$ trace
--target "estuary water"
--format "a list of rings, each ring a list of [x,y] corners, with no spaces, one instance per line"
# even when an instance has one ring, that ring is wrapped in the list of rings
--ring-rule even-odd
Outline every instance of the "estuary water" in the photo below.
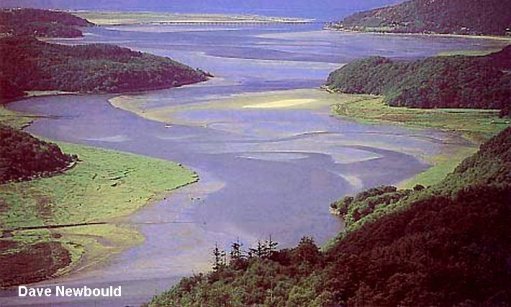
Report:
[[[63,44],[112,43],[164,56],[210,72],[216,77],[204,83],[174,89],[119,95],[52,96],[27,99],[8,105],[13,110],[48,116],[37,120],[27,130],[32,133],[51,139],[112,149],[181,162],[198,173],[201,181],[177,191],[162,201],[149,205],[123,222],[137,228],[146,238],[142,244],[112,257],[107,263],[38,285],[98,286],[123,285],[123,298],[111,299],[74,298],[19,299],[14,292],[3,292],[0,305],[16,305],[33,304],[111,306],[139,305],[174,284],[180,277],[206,270],[210,267],[210,252],[215,243],[226,248],[238,238],[247,246],[270,235],[284,247],[295,245],[303,235],[313,236],[318,244],[323,244],[343,229],[342,221],[328,213],[329,203],[345,195],[375,185],[396,184],[428,168],[425,159],[453,146],[463,145],[463,141],[446,133],[429,130],[411,130],[394,126],[361,124],[332,117],[328,105],[320,103],[325,94],[317,90],[332,70],[351,60],[371,55],[379,55],[399,59],[410,59],[433,55],[443,51],[494,47],[498,42],[478,39],[359,34],[324,31],[317,25],[213,26],[133,26],[92,28],[83,39],[56,41]],[[301,107],[300,96],[317,96],[318,106]],[[124,110],[123,103],[134,102],[138,114]],[[240,107],[235,101],[255,101],[256,107]],[[276,107],[257,107],[262,101]],[[144,113],[161,114],[156,119]],[[111,99],[118,101],[115,107],[110,104]]]

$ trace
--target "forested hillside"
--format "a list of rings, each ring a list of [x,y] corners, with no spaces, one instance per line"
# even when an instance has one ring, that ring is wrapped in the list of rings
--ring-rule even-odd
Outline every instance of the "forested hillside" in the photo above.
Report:
[[[23,9],[4,9],[0,10],[0,32],[9,35],[28,35],[40,37],[78,37],[82,36],[82,31],[78,28],[92,26],[93,24],[84,19],[65,12],[54,11],[35,9],[25,8]]]
[[[46,43],[31,37],[24,36],[0,38],[0,98],[12,98],[22,95],[22,91],[43,90],[54,90],[87,93],[112,92],[121,92],[174,87],[203,81],[207,79],[206,73],[196,70],[167,58],[130,50],[112,45],[98,44],[70,46]]]
[[[374,32],[415,33],[438,33],[467,34],[478,35],[483,34],[502,35],[511,34],[511,0],[412,0],[393,6],[381,8],[354,14],[337,23],[332,23],[330,27],[337,29]]]
[[[40,177],[46,177],[62,171],[68,167],[78,158],[63,153],[57,145],[40,140],[34,137],[29,134],[7,126],[0,124],[0,185],[9,181],[22,181]]]
[[[509,114],[509,108],[511,104],[511,45],[499,52],[485,56],[468,56],[434,57],[410,62],[404,61],[396,61],[381,57],[373,57],[355,61],[331,73],[327,81],[327,85],[331,90],[349,93],[383,95],[385,103],[392,106],[401,106],[421,108],[460,108],[501,109],[503,114]]]
[[[344,215],[361,209],[357,222],[359,227],[350,227],[348,233],[341,236],[327,252],[320,252],[312,240],[305,237],[296,248],[276,251],[274,241],[261,242],[247,253],[242,253],[239,242],[233,243],[228,262],[221,251],[214,249],[214,271],[184,279],[171,290],[153,299],[150,306],[248,306],[256,305],[277,306],[507,306],[511,300],[511,271],[508,266],[511,252],[511,233],[508,228],[511,218],[511,127],[507,129],[482,146],[479,152],[466,160],[442,182],[432,187],[417,186],[414,190],[400,191],[393,187],[375,188],[335,203],[333,209]]]

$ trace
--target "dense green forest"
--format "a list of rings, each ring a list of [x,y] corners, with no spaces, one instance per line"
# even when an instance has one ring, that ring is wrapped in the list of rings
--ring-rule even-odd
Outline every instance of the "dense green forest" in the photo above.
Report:
[[[206,80],[207,76],[203,71],[196,70],[167,58],[130,50],[113,45],[99,44],[70,46],[46,43],[29,36],[16,36],[0,39],[0,98],[13,98],[22,95],[22,91],[41,90],[53,90],[88,93],[109,92],[121,92],[174,87]]]
[[[22,181],[40,177],[46,177],[60,172],[70,166],[71,163],[77,160],[77,156],[70,156],[63,153],[57,145],[40,140],[25,132],[0,124],[0,184],[12,181]]]
[[[438,33],[467,34],[478,35],[483,34],[502,35],[511,34],[511,0],[412,0],[393,6],[357,13],[346,18],[340,22],[330,24],[330,28],[360,31],[375,31],[401,33]]]
[[[467,159],[440,183],[430,187],[417,186],[412,190],[398,190],[394,187],[382,187],[370,189],[353,197],[347,197],[332,205],[333,209],[344,216],[351,215],[347,232],[339,236],[328,250],[321,252],[311,238],[304,237],[296,248],[277,250],[273,241],[258,242],[257,246],[244,252],[239,241],[234,243],[228,256],[216,247],[213,251],[213,272],[182,279],[178,285],[152,300],[149,305],[158,306],[401,306],[505,306],[511,302],[511,273],[509,262],[511,251],[511,233],[508,226],[511,221],[511,128],[508,128],[482,146],[477,154]]]
[[[348,93],[384,95],[384,100],[388,105],[424,108],[460,108],[501,109],[503,115],[509,114],[509,110],[511,103],[511,45],[499,52],[485,56],[464,56],[434,57],[413,61],[396,61],[381,57],[373,57],[352,62],[331,73],[327,81],[327,86],[333,90]]]
[[[54,11],[28,8],[20,9],[4,9],[0,10],[0,32],[9,35],[31,35],[39,37],[81,37],[82,33],[79,27],[84,27],[93,26],[93,24],[84,19],[65,12]]]
[[[82,32],[76,27],[85,27],[94,25],[89,21],[65,12],[34,9],[0,9],[0,33],[5,33],[0,43],[0,102],[23,96],[25,91],[52,90],[87,93],[112,92],[122,92],[166,88],[199,82],[207,79],[207,74],[166,58],[138,52],[112,45],[96,44],[80,46],[67,46],[47,43],[39,41],[34,37],[72,37],[81,36]]]

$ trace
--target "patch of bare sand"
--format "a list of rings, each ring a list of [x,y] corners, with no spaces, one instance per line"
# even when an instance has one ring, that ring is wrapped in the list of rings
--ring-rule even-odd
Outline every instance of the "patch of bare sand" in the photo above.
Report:
[[[270,91],[269,92],[240,94],[193,104],[173,105],[171,103],[167,106],[150,107],[151,97],[142,95],[123,95],[115,97],[109,100],[112,105],[117,108],[134,113],[144,118],[168,124],[184,124],[198,126],[206,126],[214,121],[207,118],[203,118],[199,119],[195,117],[192,119],[187,115],[197,111],[215,110],[240,111],[246,112],[279,109],[328,109],[337,102],[337,97],[319,89],[300,89],[296,90]]]
[[[253,104],[243,106],[243,108],[267,109],[278,108],[283,108],[294,107],[300,105],[308,104],[313,103],[318,101],[315,99],[284,99],[282,100],[276,100],[272,101]]]

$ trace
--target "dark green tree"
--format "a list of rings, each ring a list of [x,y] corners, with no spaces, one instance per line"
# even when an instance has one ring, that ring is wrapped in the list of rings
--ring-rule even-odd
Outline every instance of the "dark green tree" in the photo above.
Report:
[[[244,254],[243,250],[242,249],[243,244],[239,241],[239,237],[236,241],[231,244],[231,250],[229,254],[230,256],[229,266],[234,269],[236,270],[245,269],[248,264],[247,258]]]
[[[215,243],[215,246],[213,250],[213,266],[212,268],[214,272],[217,272],[221,270],[226,267],[226,254],[224,250],[220,250],[217,243]]]
[[[272,240],[272,236],[270,235],[269,234],[269,239],[265,241],[266,250],[265,253],[264,257],[267,258],[269,258],[273,256],[277,249],[278,243],[278,242]]]
[[[312,237],[305,236],[301,238],[301,239],[298,245],[292,252],[292,258],[294,262],[298,264],[301,263],[316,264],[320,262],[321,256],[319,249],[315,243]]]

